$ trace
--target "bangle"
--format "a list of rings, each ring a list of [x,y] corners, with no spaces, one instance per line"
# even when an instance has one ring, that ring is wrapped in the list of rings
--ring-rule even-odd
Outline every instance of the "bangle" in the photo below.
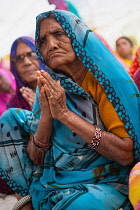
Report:
[[[43,148],[48,146],[49,144],[44,143],[40,142],[38,138],[37,138],[35,134],[33,138],[34,138],[34,143],[36,141],[40,146],[41,144],[40,148]]]
[[[90,144],[88,145],[94,149],[98,146],[99,146],[102,134],[101,131],[101,129],[95,125],[95,133]]]
[[[50,146],[50,144],[46,144],[45,147],[40,147],[35,144],[34,139],[34,135],[32,138],[32,143],[34,148],[38,151],[39,151],[43,152],[48,150]]]
[[[26,195],[26,196],[22,198],[16,203],[12,209],[13,210],[20,210],[20,208],[31,201],[31,196],[30,195]]]

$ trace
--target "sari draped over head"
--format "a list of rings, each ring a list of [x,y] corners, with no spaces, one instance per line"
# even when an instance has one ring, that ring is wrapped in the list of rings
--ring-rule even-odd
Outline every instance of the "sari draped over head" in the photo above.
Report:
[[[114,51],[113,51],[105,39],[99,34],[95,31],[93,31],[95,34],[103,43],[111,52],[118,60],[126,70],[129,74],[129,70],[130,71],[128,66],[127,65],[119,55],[118,57],[118,54]]]
[[[17,72],[13,59],[16,53],[17,48],[19,39],[20,40],[23,40],[33,51],[37,51],[35,49],[35,42],[33,38],[25,36],[20,36],[22,37],[17,38],[13,43],[11,47],[10,58],[10,69],[14,76],[15,76],[16,82],[16,92],[12,97],[8,103],[7,106],[7,108],[12,108],[12,107],[16,108],[20,108],[24,109],[31,110],[31,108],[27,101],[24,99],[20,91],[20,88],[25,87],[27,87],[27,84],[20,79]],[[39,60],[40,64],[40,69],[44,69],[44,67]]]
[[[29,140],[30,135],[34,135],[37,129],[41,112],[38,97],[39,91],[37,87],[36,94],[36,98],[32,112],[30,111],[18,109],[9,109],[0,119],[1,126],[0,135],[0,153],[5,157],[3,161],[0,160],[0,174],[16,192],[23,196],[29,193],[31,194],[33,206],[35,210],[41,209],[56,210],[86,209],[105,210],[105,209],[112,210],[121,208],[125,210],[132,209],[128,199],[128,176],[132,165],[124,166],[103,156],[87,145],[86,141],[71,130],[57,119],[54,119],[51,136],[52,145],[45,156],[43,165],[35,166],[29,158],[26,152],[26,146]],[[134,144],[135,162],[140,161],[140,146],[139,141],[140,137],[139,124],[139,91],[131,78],[123,67],[92,31],[76,16],[68,11],[54,10],[53,12],[57,21],[62,27],[71,41],[72,46],[75,53],[91,74],[102,87],[108,99],[113,106]],[[53,71],[49,68],[48,71],[54,80],[59,80],[66,93],[66,102],[69,109],[76,114],[87,121],[98,126],[103,130],[107,130],[100,117],[98,107],[93,97],[81,87],[60,71]],[[37,18],[36,33],[36,46],[37,54],[42,63],[46,64],[40,53],[38,43],[40,31],[39,26],[41,21],[49,16],[50,12],[40,14]]]

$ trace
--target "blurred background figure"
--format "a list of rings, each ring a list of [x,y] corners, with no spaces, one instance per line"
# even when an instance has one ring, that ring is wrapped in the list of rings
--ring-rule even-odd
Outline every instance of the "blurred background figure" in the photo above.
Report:
[[[44,67],[39,61],[36,55],[34,41],[31,37],[23,36],[18,38],[13,42],[11,49],[10,56],[10,69],[13,74],[14,74],[16,81],[16,92],[9,101],[7,105],[7,108],[20,108],[28,110],[31,110],[34,101],[36,88],[37,84],[37,70],[45,69],[44,68]]]
[[[135,55],[134,60],[133,58],[132,65],[130,67],[130,73],[139,90],[140,90],[140,47],[139,47],[136,52]]]
[[[4,70],[10,71],[10,55],[8,54],[6,55],[0,59],[0,64],[1,68],[6,69]]]
[[[127,37],[122,37],[124,36],[120,37],[116,40],[116,51],[118,54],[124,61],[128,66],[129,68],[132,63],[133,57],[134,57],[133,53],[133,49],[134,47],[133,42]]]
[[[133,78],[133,79],[137,86],[140,92],[140,68],[134,73]]]
[[[132,169],[130,173],[129,180],[129,198],[134,208],[134,210],[140,210],[140,162],[138,162]]]
[[[132,78],[135,73],[136,72],[137,72],[140,67],[140,47],[138,47],[134,56],[134,58],[130,67],[130,71]]]
[[[16,84],[15,79],[12,73],[8,71],[8,70],[4,68],[3,62],[1,62],[0,65],[0,117],[6,110],[6,105],[12,95],[16,90]],[[6,182],[1,179],[1,176],[0,179],[0,195],[1,193],[4,194],[12,194],[14,193],[11,189],[6,183]]]
[[[57,9],[69,11],[76,15],[77,17],[81,19],[81,18],[78,11],[74,5],[69,1],[65,0],[48,0],[49,4],[53,4],[57,7],[54,8]]]
[[[6,106],[7,102],[11,99],[10,98],[14,93],[16,89],[16,86],[15,79],[12,73],[6,70],[0,66],[0,115],[1,117],[2,113],[6,111]]]

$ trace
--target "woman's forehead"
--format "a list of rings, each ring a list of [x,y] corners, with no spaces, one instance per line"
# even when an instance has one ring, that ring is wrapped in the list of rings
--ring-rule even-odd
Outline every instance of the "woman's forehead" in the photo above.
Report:
[[[61,26],[54,18],[50,17],[47,18],[41,21],[40,26],[40,36],[44,35],[44,32],[46,35],[47,31],[49,34],[49,32],[53,32],[54,30],[61,29],[63,30]]]

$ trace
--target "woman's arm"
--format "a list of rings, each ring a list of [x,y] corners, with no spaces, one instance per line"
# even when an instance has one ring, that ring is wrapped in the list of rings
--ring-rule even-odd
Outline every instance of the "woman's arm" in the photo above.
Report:
[[[42,164],[43,164],[45,154],[49,148],[50,144],[51,144],[50,137],[52,129],[53,118],[52,118],[48,104],[48,101],[45,93],[44,88],[41,84],[39,78],[38,81],[38,86],[40,90],[39,96],[39,100],[41,109],[41,114],[38,127],[34,137],[31,137],[31,138],[27,146],[27,151],[31,160],[37,165]]]
[[[96,151],[103,155],[104,156],[119,163],[123,165],[127,165],[133,162],[134,157],[133,150],[133,141],[129,138],[120,138],[111,132],[101,131],[102,134],[100,143],[98,147],[96,147]],[[60,114],[58,119],[73,131],[86,140],[87,143],[90,144],[95,133],[95,126],[90,124],[90,123],[81,118],[74,113],[67,109],[65,113],[64,111],[61,115]]]

